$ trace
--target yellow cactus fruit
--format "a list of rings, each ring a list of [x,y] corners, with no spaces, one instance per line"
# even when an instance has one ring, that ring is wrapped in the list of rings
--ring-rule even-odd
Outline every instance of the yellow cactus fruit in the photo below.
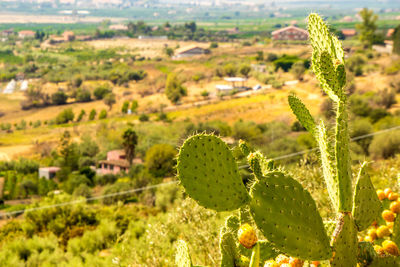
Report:
[[[284,263],[279,266],[281,267],[290,267],[292,266],[288,263]]]
[[[397,214],[400,213],[400,203],[399,201],[395,201],[391,203],[390,206],[390,210],[393,212]]]
[[[382,213],[382,218],[387,222],[394,222],[395,218],[395,214],[392,211],[388,210],[384,210]]]
[[[304,263],[304,261],[297,258],[290,257],[289,262],[290,266],[293,267],[302,267]]]
[[[372,229],[374,228],[368,230],[368,235],[372,240],[372,241],[376,239],[377,239],[377,233],[376,229]]]
[[[385,249],[384,251],[383,247],[376,245],[375,244],[374,249],[379,255],[384,255],[385,253]]]
[[[397,200],[399,196],[398,193],[392,192],[390,194],[389,192],[388,199],[391,201],[396,201]]]
[[[361,242],[365,241],[364,240],[364,238],[362,237],[358,237],[358,241]]]
[[[374,239],[370,237],[372,236],[366,236],[364,239],[365,242],[373,242],[374,240]]]
[[[379,227],[376,232],[378,237],[378,238],[382,238],[386,236],[389,236],[391,234],[390,229],[386,226],[383,225]]]
[[[399,256],[399,250],[397,246],[394,242],[389,240],[385,240],[382,244],[383,249],[388,253],[395,256]]]
[[[385,190],[384,188],[384,192],[387,199],[388,198],[390,193],[392,193],[392,190],[390,188],[386,188]]]
[[[391,229],[393,229],[394,223],[395,222],[386,222],[386,225]]]
[[[280,267],[280,265],[273,260],[269,260],[264,263],[264,267]]]
[[[245,247],[249,249],[253,247],[256,243],[257,242],[257,238],[256,233],[253,227],[248,224],[242,224],[238,232],[238,239],[240,243],[241,244]]]
[[[383,190],[377,190],[376,192],[378,196],[379,199],[382,200],[386,198],[386,195]]]

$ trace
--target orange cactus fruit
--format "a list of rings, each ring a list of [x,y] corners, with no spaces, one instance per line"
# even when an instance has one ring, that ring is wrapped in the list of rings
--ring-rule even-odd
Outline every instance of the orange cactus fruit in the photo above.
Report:
[[[276,261],[279,265],[280,264],[289,263],[289,259],[290,261],[289,257],[286,256],[282,254],[281,254],[277,256]]]
[[[386,225],[391,229],[393,229],[394,225],[394,222],[386,222]]]
[[[364,240],[364,238],[362,237],[358,237],[358,241],[361,242],[365,241]]]
[[[386,198],[386,195],[383,190],[377,190],[376,192],[378,196],[379,199],[382,200]]]
[[[370,237],[372,236],[366,236],[364,239],[365,242],[373,242],[374,240],[374,239]]]
[[[377,239],[378,235],[377,237],[377,233],[376,229],[372,229],[374,228],[368,230],[368,235],[372,240],[372,241],[376,239]]]
[[[280,267],[280,265],[273,260],[269,260],[264,263],[264,267]]]
[[[313,267],[318,267],[320,264],[320,262],[318,261],[314,261],[311,263]]]
[[[382,213],[382,218],[387,222],[394,222],[395,218],[395,213],[391,212],[393,211],[388,210],[384,210]]]
[[[297,258],[290,257],[289,262],[290,266],[293,267],[302,267],[304,263],[305,262]]]
[[[388,198],[390,201],[394,201],[398,200],[399,195],[397,194],[399,193],[392,192],[390,194],[389,192]]]
[[[395,201],[391,203],[390,206],[390,210],[393,212],[397,214],[400,213],[400,203],[399,201]]]
[[[385,190],[384,188],[384,192],[387,199],[388,198],[390,193],[392,193],[392,190],[390,188],[386,188]]]
[[[399,250],[397,246],[393,241],[389,240],[385,240],[382,244],[383,249],[388,253],[395,256],[399,256],[400,255]]]
[[[284,263],[279,266],[281,267],[290,267],[292,266],[288,263]]]
[[[241,244],[245,247],[249,249],[250,249],[255,245],[258,240],[254,228],[248,224],[243,224],[238,231],[238,239],[240,243]]]
[[[389,236],[391,234],[390,230],[387,226],[383,225],[379,227],[376,232],[378,237],[378,238],[382,238],[386,236]]]

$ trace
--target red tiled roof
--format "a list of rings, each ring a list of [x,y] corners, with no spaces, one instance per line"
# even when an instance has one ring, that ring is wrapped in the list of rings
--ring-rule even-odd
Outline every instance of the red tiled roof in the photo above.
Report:
[[[308,35],[308,31],[301,28],[300,28],[293,26],[287,26],[289,27],[282,28],[272,32],[271,34],[274,35],[278,34],[285,31],[293,29],[294,30],[299,31],[303,33]]]

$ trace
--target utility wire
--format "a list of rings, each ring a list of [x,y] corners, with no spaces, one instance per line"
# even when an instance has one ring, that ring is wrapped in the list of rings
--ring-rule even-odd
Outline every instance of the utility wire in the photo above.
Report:
[[[180,181],[172,181],[149,186],[119,192],[98,196],[66,202],[54,204],[55,205],[50,205],[32,208],[21,210],[11,211],[13,212],[0,213],[0,218],[3,218],[27,212],[46,209],[51,208],[59,207],[76,204],[93,200],[97,200],[117,196],[124,195],[137,192],[144,191],[164,186],[172,184],[176,184]],[[395,130],[400,129],[400,126],[396,126],[391,128],[386,129],[372,133],[359,136],[352,138],[351,141],[359,140]],[[272,158],[270,160],[277,160],[289,158],[305,154],[319,149],[316,147],[310,149],[288,154]],[[246,164],[246,165],[239,166],[239,169],[244,169],[250,166]]]

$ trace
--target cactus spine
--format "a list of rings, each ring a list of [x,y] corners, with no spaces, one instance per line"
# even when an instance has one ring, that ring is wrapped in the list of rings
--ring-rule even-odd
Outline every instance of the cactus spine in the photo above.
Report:
[[[244,142],[239,142],[239,147],[247,159],[254,178],[250,185],[245,186],[238,173],[238,168],[231,151],[217,136],[201,134],[188,138],[180,149],[177,168],[178,176],[188,195],[205,207],[219,211],[238,211],[240,217],[234,216],[229,217],[221,232],[220,246],[222,255],[221,266],[257,266],[281,253],[304,260],[329,260],[331,266],[339,267],[372,266],[400,266],[399,257],[377,255],[369,242],[358,242],[357,233],[366,229],[381,213],[382,209],[374,188],[366,171],[366,164],[362,165],[353,193],[349,142],[347,104],[346,93],[344,89],[346,78],[343,49],[338,39],[331,34],[322,19],[316,14],[310,14],[308,18],[311,45],[313,49],[312,60],[312,68],[322,88],[337,106],[336,115],[335,142],[331,143],[324,122],[316,123],[304,104],[294,95],[289,96],[289,105],[299,121],[314,137],[319,145],[323,174],[332,205],[337,214],[336,222],[323,223],[315,202],[308,191],[303,188],[301,184],[281,169],[276,169],[272,161],[268,161],[260,152],[252,152]],[[237,242],[237,235],[239,224],[254,224],[267,240],[259,240],[252,249],[252,253]],[[395,220],[393,230],[394,241],[400,246],[400,219]]]

